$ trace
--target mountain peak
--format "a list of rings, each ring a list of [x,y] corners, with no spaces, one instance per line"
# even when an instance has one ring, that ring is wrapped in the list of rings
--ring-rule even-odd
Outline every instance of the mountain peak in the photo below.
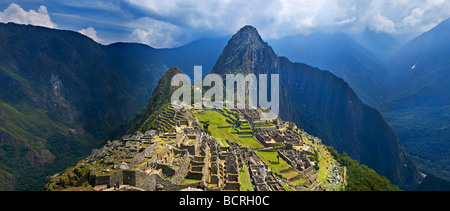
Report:
[[[267,45],[262,39],[257,30],[254,26],[247,25],[243,27],[230,39],[229,44],[233,43],[235,45],[251,45],[257,47],[262,47],[266,45]]]
[[[245,32],[249,32],[258,34],[258,32],[256,28],[250,25],[247,25],[243,27],[238,31],[238,33],[241,32],[241,33]]]
[[[246,25],[233,35],[224,49],[216,64],[211,72],[222,75],[227,74],[233,74],[240,73],[244,74],[253,73],[268,73],[272,69],[276,67],[278,57],[267,43],[263,41],[255,27],[248,25]]]
[[[181,71],[176,67],[173,67],[169,69],[163,74],[163,77],[159,80],[166,78],[171,78],[175,75],[180,73],[184,73]]]

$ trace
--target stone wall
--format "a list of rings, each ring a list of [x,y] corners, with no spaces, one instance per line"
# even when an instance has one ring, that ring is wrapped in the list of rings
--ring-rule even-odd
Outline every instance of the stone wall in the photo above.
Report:
[[[168,190],[171,189],[172,185],[170,181],[166,180],[165,180],[158,174],[150,174],[150,175],[144,172],[140,171],[139,170],[136,174],[137,177],[136,182],[136,187],[148,191],[164,190]]]
[[[199,183],[183,184],[185,185],[173,184],[170,180],[166,180],[162,178],[159,174],[149,174],[142,171],[136,171],[136,187],[147,191],[156,191],[160,190],[171,191],[177,191],[190,187],[194,188],[200,185],[200,181]]]
[[[95,185],[106,185],[109,183],[112,185],[117,182],[121,185],[128,185],[128,177],[130,180],[130,185],[148,191],[156,191],[160,190],[171,191],[178,191],[190,187],[195,188],[203,183],[200,182],[180,185],[184,178],[184,174],[181,170],[179,173],[181,180],[178,184],[172,183],[176,176],[172,180],[167,180],[163,178],[160,174],[156,173],[149,174],[141,170],[122,170],[106,175],[96,175]],[[182,163],[189,163],[189,159]],[[185,166],[185,164],[182,165]]]
[[[158,148],[159,144],[160,143],[156,143],[151,146],[146,148],[146,150],[144,152],[145,156],[148,157],[152,157],[156,152]]]
[[[201,172],[189,171],[186,177],[188,179],[198,180],[202,180],[203,177],[203,173]]]
[[[281,158],[287,162],[287,163],[295,168],[297,168],[297,163],[296,163],[287,157],[285,154],[278,150],[278,154],[280,157]]]
[[[172,168],[166,164],[158,164],[156,168],[157,170],[160,169],[161,169],[163,174],[167,176],[171,176],[175,175],[175,173],[176,171]]]
[[[214,184],[221,184],[222,181],[220,177],[216,174],[212,174],[210,175],[210,179],[209,183]]]
[[[175,171],[175,175],[172,177],[172,181],[173,183],[178,185],[182,183],[185,178],[187,170],[188,170],[191,160],[188,155],[185,155],[181,160],[178,165],[178,167]]]
[[[110,175],[97,175],[96,178],[95,185],[105,185],[109,183],[110,181]]]
[[[95,178],[95,185],[105,185],[109,183],[111,184],[111,185],[116,183],[117,182],[121,183],[119,184],[124,184],[123,179],[123,171],[118,171],[107,175],[96,175]]]
[[[173,150],[174,155],[178,155],[179,154],[182,156],[186,156],[188,152],[186,151],[188,150],[183,150],[175,148],[171,149]]]
[[[240,182],[228,181],[226,181],[225,184],[225,190],[240,190]]]
[[[117,183],[122,184],[123,184],[123,172],[121,171],[117,171],[119,172],[115,172],[110,175],[110,181],[112,185]]]
[[[92,177],[91,176],[90,171],[87,171],[83,176],[82,174],[76,182],[75,181],[75,186],[77,187],[82,186],[83,183],[87,181],[90,182],[89,179],[90,181]]]
[[[304,178],[308,178],[311,177],[312,174],[315,173],[314,166],[311,166],[309,167],[303,171],[302,172],[302,173],[304,177]]]
[[[142,153],[138,153],[130,162],[130,167],[133,168],[137,165],[142,163],[145,159],[145,152],[140,152]]]
[[[196,148],[195,145],[187,145],[181,144],[180,146],[180,150],[187,150],[189,154],[194,155],[195,155]]]

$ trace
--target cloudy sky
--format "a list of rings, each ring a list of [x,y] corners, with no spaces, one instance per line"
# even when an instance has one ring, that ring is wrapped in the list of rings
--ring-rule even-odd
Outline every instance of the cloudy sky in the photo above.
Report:
[[[52,28],[65,29],[77,31],[90,37],[98,42],[105,44],[120,41],[144,43],[158,48],[179,46],[201,38],[210,38],[228,36],[233,34],[245,25],[252,25],[256,27],[264,39],[275,39],[290,35],[305,34],[319,31],[326,32],[342,31],[350,33],[357,33],[368,29],[378,32],[382,32],[397,36],[405,34],[413,34],[417,35],[430,29],[450,16],[450,0],[244,0],[89,0],[64,1],[58,0],[18,0],[14,1],[2,0],[0,4],[0,22],[11,22],[44,26]]]

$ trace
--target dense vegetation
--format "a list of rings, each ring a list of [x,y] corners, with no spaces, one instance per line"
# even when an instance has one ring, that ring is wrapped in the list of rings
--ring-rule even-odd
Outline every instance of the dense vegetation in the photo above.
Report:
[[[373,170],[364,165],[359,164],[358,162],[350,158],[346,153],[340,154],[336,151],[333,147],[329,146],[328,149],[333,157],[343,166],[347,167],[347,185],[345,189],[347,191],[399,191],[400,189],[396,186],[392,184],[387,178],[379,175]]]

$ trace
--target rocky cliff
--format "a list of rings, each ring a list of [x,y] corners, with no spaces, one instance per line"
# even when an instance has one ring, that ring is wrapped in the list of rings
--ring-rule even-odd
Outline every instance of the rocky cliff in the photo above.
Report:
[[[293,121],[302,128],[323,139],[325,144],[333,146],[340,152],[344,152],[353,158],[375,170],[380,174],[387,177],[396,184],[406,184],[414,181],[415,167],[410,163],[409,159],[401,150],[397,138],[378,111],[362,103],[353,91],[343,79],[337,77],[330,72],[321,70],[302,63],[292,63],[286,58],[278,56],[267,43],[263,41],[255,28],[251,26],[245,26],[236,33],[229,41],[211,72],[222,75],[235,73],[276,74],[280,74],[280,117],[289,121]],[[408,162],[408,169],[403,168]]]

